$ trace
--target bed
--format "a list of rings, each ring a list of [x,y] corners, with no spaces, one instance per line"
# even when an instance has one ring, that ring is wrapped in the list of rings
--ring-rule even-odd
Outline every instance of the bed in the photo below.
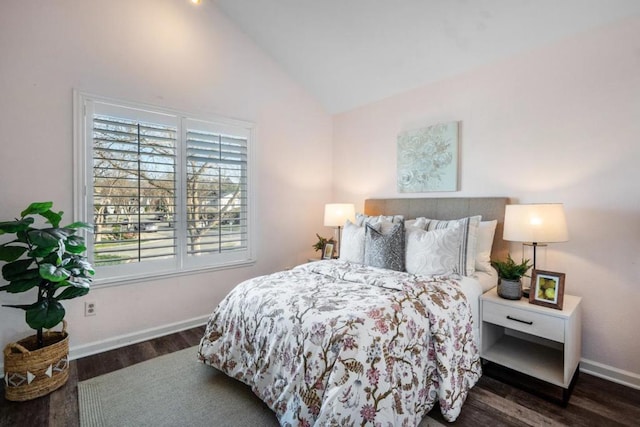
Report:
[[[482,375],[478,349],[477,317],[480,294],[496,284],[495,274],[476,269],[480,265],[466,256],[480,250],[480,224],[491,224],[492,236],[484,235],[484,245],[493,257],[503,257],[508,246],[500,239],[506,198],[465,198],[405,199],[368,199],[358,224],[345,224],[341,259],[306,263],[289,270],[251,279],[240,284],[219,304],[210,317],[198,351],[199,360],[249,385],[255,394],[272,409],[282,426],[351,425],[416,426],[437,402],[445,419],[453,422],[459,414],[468,392]],[[438,249],[437,263],[417,263],[416,259],[425,260],[425,253],[407,252],[404,260],[399,260],[396,243],[402,239],[402,250],[423,241]],[[366,235],[366,251],[355,244],[360,235]]]

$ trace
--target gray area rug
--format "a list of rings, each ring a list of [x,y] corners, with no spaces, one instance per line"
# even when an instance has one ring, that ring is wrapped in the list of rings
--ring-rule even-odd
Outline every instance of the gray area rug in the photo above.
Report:
[[[162,356],[107,374],[78,383],[80,422],[81,427],[108,426],[208,426],[233,427],[246,426],[258,427],[279,426],[273,412],[253,394],[249,387],[196,360],[197,346],[176,352]],[[427,416],[420,424],[420,427],[443,425]]]

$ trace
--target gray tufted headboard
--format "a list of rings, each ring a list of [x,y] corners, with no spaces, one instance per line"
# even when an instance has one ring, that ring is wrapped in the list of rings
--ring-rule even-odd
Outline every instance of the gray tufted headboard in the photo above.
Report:
[[[494,238],[491,259],[505,259],[509,250],[508,242],[502,240],[505,207],[509,202],[509,198],[499,197],[479,197],[477,198],[404,198],[382,199],[365,199],[364,213],[368,215],[404,215],[405,219],[424,217],[443,220],[456,219],[474,215],[482,215],[482,221],[494,220],[498,221]]]

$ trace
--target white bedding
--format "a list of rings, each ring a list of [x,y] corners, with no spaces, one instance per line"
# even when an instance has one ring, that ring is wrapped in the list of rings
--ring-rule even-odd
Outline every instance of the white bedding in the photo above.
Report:
[[[477,343],[479,343],[479,313],[480,297],[483,293],[496,286],[498,278],[496,271],[492,268],[491,273],[479,271],[476,271],[472,277],[462,277],[460,281],[461,287],[471,305],[474,335]]]
[[[498,275],[496,270],[492,266],[490,272],[478,271],[477,269],[472,277],[477,280],[478,280],[481,286],[482,293],[484,293],[496,286],[498,282]]]

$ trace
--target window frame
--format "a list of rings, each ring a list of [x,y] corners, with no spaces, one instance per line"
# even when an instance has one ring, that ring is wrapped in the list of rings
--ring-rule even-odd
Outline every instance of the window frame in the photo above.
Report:
[[[73,139],[73,197],[74,219],[93,223],[93,161],[92,157],[93,125],[93,106],[97,103],[120,109],[130,109],[140,113],[139,120],[151,115],[155,118],[163,116],[177,128],[176,167],[176,214],[178,226],[176,228],[176,256],[170,259],[96,267],[95,286],[123,284],[163,277],[177,276],[201,272],[243,267],[256,264],[256,229],[255,210],[256,192],[254,181],[255,162],[253,156],[255,141],[255,125],[249,122],[210,115],[204,116],[171,109],[109,98],[74,90],[73,99],[74,134]],[[187,257],[186,200],[187,122],[201,122],[210,127],[232,130],[247,138],[246,182],[247,248],[236,253],[220,253]],[[93,261],[93,236],[86,236],[87,256]]]

